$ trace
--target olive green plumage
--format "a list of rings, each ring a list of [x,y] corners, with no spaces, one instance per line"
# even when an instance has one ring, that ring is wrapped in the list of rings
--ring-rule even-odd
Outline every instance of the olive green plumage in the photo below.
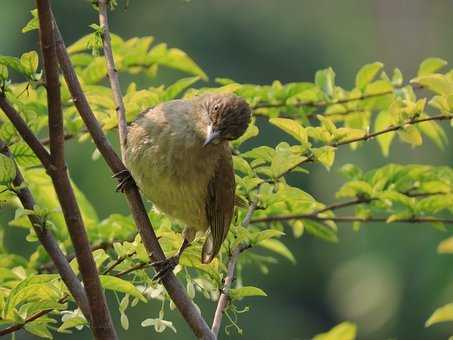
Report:
[[[207,94],[190,100],[175,100],[164,103],[143,113],[130,127],[128,133],[128,144],[126,152],[126,164],[138,186],[147,198],[153,202],[158,209],[185,224],[184,237],[189,243],[193,240],[197,231],[208,232],[202,253],[202,263],[208,263],[217,255],[229,229],[234,209],[235,185],[231,151],[227,140],[233,140],[241,136],[247,128],[251,112],[249,107],[243,99],[233,94]]]

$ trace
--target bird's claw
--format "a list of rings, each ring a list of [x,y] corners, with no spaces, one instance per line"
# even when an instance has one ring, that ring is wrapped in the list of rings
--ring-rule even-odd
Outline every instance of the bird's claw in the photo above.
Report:
[[[113,174],[113,176],[112,177],[118,180],[119,184],[116,187],[116,192],[124,192],[128,186],[136,185],[135,184],[135,182],[129,171],[125,169]]]
[[[179,262],[179,256],[173,256],[164,260],[156,261],[150,264],[153,266],[158,268],[158,269],[157,273],[153,276],[152,280],[155,281],[160,281],[166,276],[173,271],[178,264]]]

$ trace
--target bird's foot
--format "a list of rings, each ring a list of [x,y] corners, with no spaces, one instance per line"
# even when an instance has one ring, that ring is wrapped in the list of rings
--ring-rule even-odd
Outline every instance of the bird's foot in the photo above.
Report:
[[[157,273],[153,276],[152,280],[155,281],[160,281],[167,275],[173,271],[178,264],[179,262],[179,256],[173,256],[164,260],[156,261],[150,264],[153,266],[157,267],[158,269]]]
[[[112,177],[118,180],[119,183],[116,188],[116,192],[124,192],[128,186],[136,185],[134,180],[130,173],[127,169],[125,169],[113,174],[113,176]]]

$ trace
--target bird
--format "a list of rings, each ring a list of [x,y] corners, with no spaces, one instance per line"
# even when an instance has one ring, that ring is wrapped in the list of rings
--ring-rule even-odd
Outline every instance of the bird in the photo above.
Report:
[[[125,150],[125,163],[131,177],[146,198],[152,202],[157,209],[185,226],[182,233],[183,242],[176,255],[156,264],[161,268],[156,275],[158,280],[177,265],[181,255],[194,239],[197,232],[205,232],[206,237],[201,254],[201,262],[205,264],[211,262],[219,252],[222,244],[226,237],[234,214],[235,198],[235,179],[232,154],[229,142],[242,136],[247,129],[251,118],[251,108],[243,98],[231,93],[207,93],[188,99],[178,99],[165,102],[142,112],[128,128],[127,143]]]

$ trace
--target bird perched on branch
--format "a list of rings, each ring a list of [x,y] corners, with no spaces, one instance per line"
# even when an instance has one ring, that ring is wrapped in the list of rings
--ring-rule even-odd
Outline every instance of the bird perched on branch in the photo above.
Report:
[[[245,100],[233,94],[206,94],[189,100],[175,100],[163,103],[141,114],[129,128],[127,137],[126,164],[134,180],[145,196],[155,204],[159,210],[180,221],[186,226],[183,233],[184,241],[177,255],[160,264],[162,268],[157,275],[163,275],[174,267],[178,262],[181,254],[193,240],[197,231],[206,232],[206,240],[202,249],[202,263],[210,263],[217,254],[226,236],[233,216],[235,197],[235,183],[231,152],[228,142],[241,136],[246,130],[250,121],[251,111]]]

